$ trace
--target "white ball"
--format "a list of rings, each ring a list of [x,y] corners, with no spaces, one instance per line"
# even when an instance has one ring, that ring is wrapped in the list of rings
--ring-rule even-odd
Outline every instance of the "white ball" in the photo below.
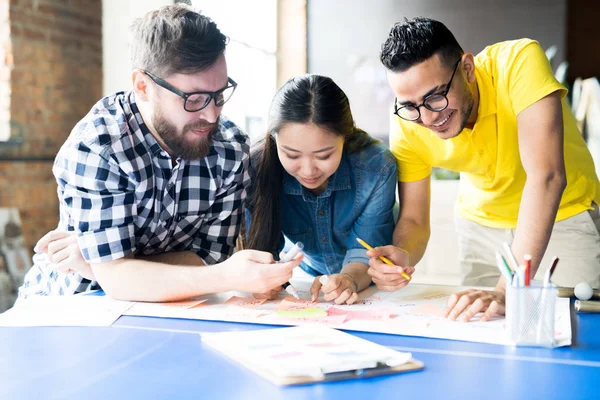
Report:
[[[580,300],[588,300],[592,297],[593,293],[593,289],[592,288],[588,283],[584,282],[579,282],[574,288],[574,293],[576,297]]]

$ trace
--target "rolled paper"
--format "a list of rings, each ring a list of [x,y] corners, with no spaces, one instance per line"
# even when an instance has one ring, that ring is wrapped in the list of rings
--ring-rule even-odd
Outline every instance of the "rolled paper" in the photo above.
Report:
[[[600,301],[588,301],[576,300],[575,303],[575,309],[577,312],[588,313],[600,313]]]
[[[558,290],[558,297],[566,297],[575,298],[574,289],[575,288],[563,287],[559,287]],[[594,289],[593,292],[592,296],[590,300],[600,300],[600,289]]]

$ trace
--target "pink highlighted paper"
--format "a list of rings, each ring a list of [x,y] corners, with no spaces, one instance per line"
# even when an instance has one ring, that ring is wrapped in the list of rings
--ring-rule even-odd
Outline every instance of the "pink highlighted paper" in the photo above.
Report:
[[[302,299],[296,299],[292,297],[286,297],[277,305],[276,310],[298,310],[315,307],[317,303],[310,300]]]
[[[231,306],[247,307],[250,308],[254,308],[259,306],[266,302],[268,300],[264,299],[244,298],[236,296],[233,296],[224,303]]]
[[[196,307],[208,300],[206,299],[202,299],[204,300],[188,300],[184,301],[168,302],[160,303],[161,305],[172,308],[180,308],[187,309]]]
[[[391,313],[389,309],[358,310],[354,310],[342,309],[334,307],[330,307],[330,308],[326,310],[328,316],[337,316],[341,315],[345,316],[348,321],[353,319],[360,320],[389,320]]]
[[[310,323],[330,325],[340,325],[344,323],[346,319],[346,315],[334,315],[336,316],[331,316],[312,318],[275,318],[271,320],[275,323],[284,324],[297,325]]]

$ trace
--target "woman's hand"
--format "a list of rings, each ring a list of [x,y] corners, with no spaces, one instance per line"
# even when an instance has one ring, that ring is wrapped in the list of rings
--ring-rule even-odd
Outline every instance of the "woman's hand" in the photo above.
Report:
[[[75,272],[89,280],[96,280],[90,265],[83,257],[77,239],[77,234],[73,231],[63,231],[55,230],[49,232],[39,240],[34,248],[34,251],[47,254],[48,258],[55,264],[58,270],[63,273],[68,273]]]
[[[345,273],[317,276],[310,289],[311,296],[313,301],[317,299],[320,291],[324,292],[324,299],[327,301],[333,301],[337,304],[352,304],[356,302],[358,298],[358,285],[355,280],[350,274]]]

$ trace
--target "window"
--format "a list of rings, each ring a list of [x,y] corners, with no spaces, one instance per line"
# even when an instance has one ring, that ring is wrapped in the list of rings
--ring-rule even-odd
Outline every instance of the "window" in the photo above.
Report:
[[[262,135],[266,130],[267,115],[271,100],[276,90],[277,64],[276,60],[277,40],[277,0],[250,1],[244,0],[196,0],[191,3],[213,20],[224,34],[230,38],[226,53],[228,68],[228,73],[238,84],[235,94],[224,108],[223,114],[229,118],[248,133],[252,138]]]

